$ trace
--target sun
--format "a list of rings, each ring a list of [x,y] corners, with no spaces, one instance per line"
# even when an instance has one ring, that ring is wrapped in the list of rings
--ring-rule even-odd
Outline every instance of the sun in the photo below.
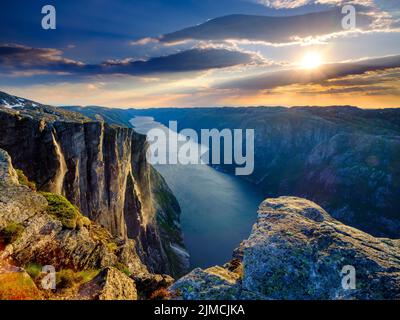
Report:
[[[300,61],[300,66],[305,69],[315,69],[319,67],[322,63],[323,62],[321,54],[320,54],[317,52],[309,52],[305,54],[301,62]]]

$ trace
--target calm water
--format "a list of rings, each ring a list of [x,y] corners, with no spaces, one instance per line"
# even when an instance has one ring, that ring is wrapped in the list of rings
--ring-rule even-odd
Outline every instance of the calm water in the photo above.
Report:
[[[234,248],[236,248],[242,240],[248,237],[252,226],[256,220],[256,213],[258,205],[263,199],[254,186],[236,177],[219,172],[206,165],[155,165],[156,169],[163,175],[179,202],[182,210],[181,221],[185,242],[191,256],[191,267],[207,267],[218,264],[222,264],[230,260]],[[161,124],[154,121],[149,117],[136,117],[130,121],[138,132],[145,134],[151,129],[156,128],[161,129],[172,136],[176,134]]]

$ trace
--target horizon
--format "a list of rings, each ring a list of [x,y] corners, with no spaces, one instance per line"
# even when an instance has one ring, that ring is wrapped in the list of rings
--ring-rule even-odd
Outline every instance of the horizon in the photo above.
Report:
[[[65,108],[71,107],[82,108],[103,108],[107,109],[130,110],[140,110],[163,109],[203,109],[226,108],[283,108],[287,109],[306,108],[350,108],[364,110],[373,110],[396,109],[400,109],[400,107],[381,108],[377,107],[373,108],[365,108],[353,105],[328,105],[324,106],[320,105],[295,105],[291,106],[277,105],[241,105],[233,106],[226,105],[204,106],[192,106],[188,107],[172,106],[152,106],[144,108],[140,107],[131,106],[127,107],[120,106],[112,107],[101,105],[77,105],[65,104],[55,105],[49,104],[44,102],[31,99],[28,97],[14,95],[0,90],[0,93],[6,94],[17,98],[21,98],[25,100],[29,100],[43,105],[49,105],[54,107]]]

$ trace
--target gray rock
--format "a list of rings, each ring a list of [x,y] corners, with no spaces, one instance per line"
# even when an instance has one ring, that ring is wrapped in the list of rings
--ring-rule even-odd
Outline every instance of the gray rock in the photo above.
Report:
[[[187,299],[231,298],[237,299],[400,299],[400,240],[396,240],[376,238],[359,230],[345,225],[332,218],[327,212],[313,202],[304,199],[292,197],[281,197],[276,199],[267,199],[260,206],[257,223],[253,227],[250,237],[235,251],[235,259],[226,265],[227,270],[220,267],[203,270],[196,269],[186,276],[178,280],[171,288],[180,298]],[[350,289],[342,284],[345,275],[341,272],[347,265],[355,268],[355,289]],[[240,259],[242,264],[239,268]]]
[[[126,275],[120,271],[114,268],[110,267],[102,270],[99,275],[89,282],[81,286],[78,296],[79,299],[102,300],[137,300],[137,293],[134,281]]]
[[[12,109],[0,108],[0,146],[10,154],[15,167],[22,170],[30,180],[35,182],[39,190],[61,194],[78,207],[83,214],[100,225],[104,226],[114,237],[119,237],[125,240],[135,240],[137,253],[144,264],[153,272],[176,274],[182,274],[188,266],[187,261],[173,251],[169,249],[169,243],[184,247],[182,235],[179,226],[179,218],[180,210],[175,199],[163,180],[153,173],[154,169],[146,162],[147,145],[145,136],[139,134],[130,128],[109,125],[101,121],[93,121],[80,114],[66,111],[62,109],[37,103],[0,93],[2,99],[10,102],[19,101],[19,106]],[[166,224],[158,224],[157,215],[165,218]],[[159,199],[164,199],[162,204]]]
[[[204,270],[197,268],[195,269],[187,275],[178,280],[175,284],[170,287],[172,294],[184,300],[234,300],[239,298],[240,288],[239,280],[240,276],[236,273],[231,272],[219,266],[215,266]]]

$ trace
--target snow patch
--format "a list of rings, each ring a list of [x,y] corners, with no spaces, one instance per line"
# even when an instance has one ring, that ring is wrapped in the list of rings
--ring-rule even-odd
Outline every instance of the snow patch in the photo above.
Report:
[[[16,107],[23,107],[23,103],[22,105],[21,103],[12,105],[8,103],[8,101],[4,99],[2,99],[3,105],[7,108],[12,109]]]

